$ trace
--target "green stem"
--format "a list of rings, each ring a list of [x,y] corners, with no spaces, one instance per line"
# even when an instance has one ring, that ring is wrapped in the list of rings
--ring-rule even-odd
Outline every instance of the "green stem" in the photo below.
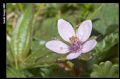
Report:
[[[101,4],[94,12],[91,16],[87,17],[87,19],[92,19],[94,17],[96,17],[94,16],[98,13],[96,12],[99,12],[101,8],[102,8],[104,4]]]
[[[37,19],[38,15],[42,14],[43,12],[42,8],[43,10],[45,5],[43,2],[40,7],[39,5],[39,7],[33,19],[33,25],[34,25]]]

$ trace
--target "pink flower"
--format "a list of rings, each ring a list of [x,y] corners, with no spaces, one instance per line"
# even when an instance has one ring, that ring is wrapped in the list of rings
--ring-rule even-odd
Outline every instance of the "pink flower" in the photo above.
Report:
[[[62,38],[63,39],[70,44],[68,45],[66,44],[61,41],[57,40],[52,40],[47,42],[46,45],[47,48],[59,54],[68,54],[66,58],[66,59],[70,60],[74,59],[78,57],[83,53],[86,53],[90,51],[96,46],[97,42],[95,39],[87,40],[89,37],[91,33],[92,29],[92,24],[91,20],[87,20],[81,23],[76,31],[76,33],[74,30],[71,24],[68,22],[62,19],[59,19],[58,22],[58,31],[60,35]]]

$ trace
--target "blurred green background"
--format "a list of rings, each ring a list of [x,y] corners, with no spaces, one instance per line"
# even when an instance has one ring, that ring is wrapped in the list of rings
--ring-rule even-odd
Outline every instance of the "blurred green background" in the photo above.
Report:
[[[6,17],[7,22],[6,27],[7,27],[6,31],[7,43],[7,63],[6,65],[7,77],[39,77],[118,77],[118,69],[119,71],[118,62],[118,38],[119,29],[118,31],[119,25],[118,19],[119,17],[119,7],[117,3],[7,3],[6,6],[7,7],[6,12]],[[90,53],[84,54],[75,60],[69,61],[64,60],[65,55],[60,55],[50,51],[46,48],[44,44],[48,41],[54,39],[60,39],[62,40],[57,31],[57,21],[61,18],[62,18],[66,20],[72,24],[75,29],[76,29],[79,24],[83,21],[87,19],[91,19],[93,24],[93,28],[92,35],[90,36],[95,36],[97,39],[98,43],[94,50],[93,49]],[[23,13],[23,16],[20,20],[20,17]],[[22,52],[22,54],[19,54],[19,51]],[[16,52],[15,53],[16,50],[20,50]]]

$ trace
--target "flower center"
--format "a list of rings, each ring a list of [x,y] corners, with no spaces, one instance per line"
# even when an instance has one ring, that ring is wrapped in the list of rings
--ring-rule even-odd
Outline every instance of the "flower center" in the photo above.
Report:
[[[77,37],[72,37],[70,38],[71,46],[69,48],[70,52],[74,52],[74,53],[78,51],[82,48],[82,44]]]

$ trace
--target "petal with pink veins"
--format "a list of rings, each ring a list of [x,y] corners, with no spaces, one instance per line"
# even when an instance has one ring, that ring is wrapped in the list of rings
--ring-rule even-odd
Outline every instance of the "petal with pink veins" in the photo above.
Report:
[[[89,40],[83,44],[83,47],[81,51],[83,52],[81,53],[86,53],[90,51],[96,46],[97,42],[96,40],[92,39],[93,40]]]
[[[92,28],[92,24],[91,20],[87,20],[83,22],[82,22],[78,28],[77,32],[76,33],[77,36],[81,42],[85,42],[89,37],[91,34]]]
[[[69,52],[69,46],[62,42],[57,40],[51,40],[53,41],[48,41],[46,44],[46,46],[48,49],[60,54],[65,54]]]
[[[58,31],[60,35],[62,38],[63,39],[68,42],[70,42],[70,40],[69,39],[73,36],[75,36],[75,32],[71,24],[68,22],[62,19],[59,19],[58,22]]]
[[[71,60],[76,58],[80,56],[81,52],[82,51],[80,51],[73,53],[73,52],[67,55],[66,59]]]

